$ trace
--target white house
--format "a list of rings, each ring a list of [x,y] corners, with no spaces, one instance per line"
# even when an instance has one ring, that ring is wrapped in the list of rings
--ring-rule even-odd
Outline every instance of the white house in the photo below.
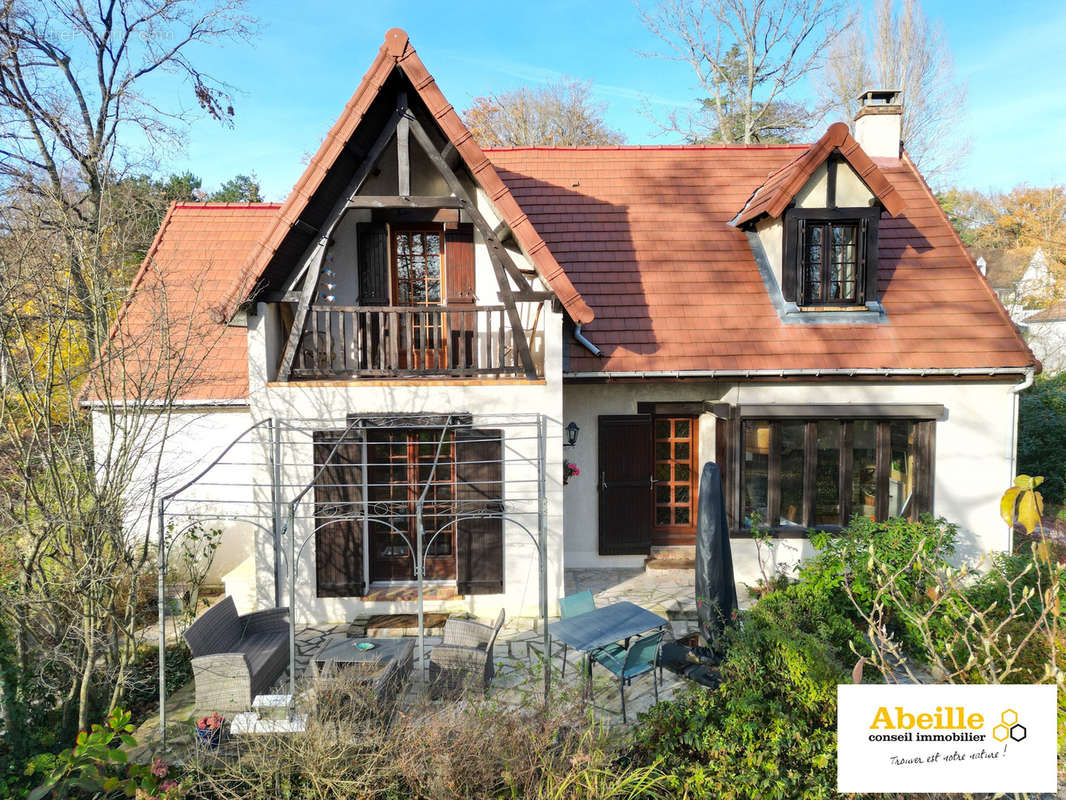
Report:
[[[739,581],[756,578],[751,525],[770,526],[778,560],[792,563],[808,550],[807,530],[842,526],[855,514],[878,518],[934,512],[962,525],[964,555],[1007,547],[997,501],[1014,474],[1017,393],[1038,366],[900,143],[900,105],[892,92],[867,92],[852,135],[837,122],[815,144],[480,149],[400,29],[392,29],[355,93],[283,205],[176,204],[169,210],[122,317],[131,324],[182,326],[185,351],[196,354],[196,376],[178,394],[159,492],[173,490],[246,430],[247,459],[231,458],[206,503],[268,509],[227,525],[219,572],[244,564],[248,605],[271,606],[278,595],[280,505],[269,494],[310,488],[296,526],[298,618],[339,621],[362,613],[412,611],[412,566],[401,538],[417,536],[409,510],[429,484],[435,515],[455,521],[436,541],[426,570],[433,586],[426,607],[534,614],[538,597],[536,548],[526,530],[542,520],[548,548],[547,599],[554,606],[567,568],[641,566],[656,548],[693,545],[699,466],[712,459],[722,468]],[[165,311],[152,307],[151,274],[170,287]],[[428,474],[439,447],[447,468]],[[564,460],[581,469],[564,486]],[[131,502],[131,520],[155,507]],[[565,447],[570,422],[579,428],[574,446]],[[466,516],[454,510],[464,502],[481,510]],[[110,434],[98,409],[98,440]]]

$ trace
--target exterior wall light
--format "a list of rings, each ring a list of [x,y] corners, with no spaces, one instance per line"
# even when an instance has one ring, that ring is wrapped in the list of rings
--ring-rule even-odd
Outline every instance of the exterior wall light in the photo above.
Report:
[[[576,445],[580,428],[575,422],[571,421],[565,428],[567,441],[565,446],[572,447]]]

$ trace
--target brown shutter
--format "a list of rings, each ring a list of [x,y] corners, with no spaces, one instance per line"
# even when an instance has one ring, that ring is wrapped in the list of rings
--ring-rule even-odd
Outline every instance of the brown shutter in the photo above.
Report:
[[[863,236],[860,245],[860,251],[863,257],[866,282],[864,296],[864,302],[879,301],[879,288],[878,284],[879,268],[878,217],[874,216],[869,220],[865,218],[862,221]]]
[[[473,305],[476,301],[476,285],[473,224],[461,223],[456,230],[445,230],[445,259],[446,305]]]
[[[783,227],[783,238],[782,293],[785,300],[795,302],[799,293],[798,286],[802,281],[799,276],[801,269],[801,258],[803,229],[802,221],[786,212]]]
[[[364,594],[362,545],[363,517],[362,441],[360,436],[351,432],[340,442],[340,431],[315,432],[313,449],[316,477],[314,489],[315,509],[315,526],[316,596],[321,597],[358,597]]]
[[[473,224],[461,223],[456,230],[445,230],[445,303],[450,306],[474,306],[476,302],[476,285]],[[448,315],[448,324],[450,329],[449,348],[449,366],[453,369],[474,368],[476,355],[474,341],[477,320],[475,313],[453,312]]]
[[[599,416],[598,450],[599,454],[599,554],[604,555],[646,554],[650,551],[652,512],[652,431],[650,415]]]
[[[503,510],[503,446],[502,431],[498,429],[462,429],[455,433],[457,514],[501,514]],[[498,594],[503,592],[503,520],[498,516],[461,520],[456,527],[457,583],[461,594]]]
[[[357,227],[357,235],[359,286],[359,305],[364,306],[389,305],[389,263],[387,226],[382,223],[359,223]]]

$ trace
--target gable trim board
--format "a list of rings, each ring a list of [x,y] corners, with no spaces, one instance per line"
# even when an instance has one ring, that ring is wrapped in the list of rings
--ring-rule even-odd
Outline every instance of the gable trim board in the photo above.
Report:
[[[395,68],[402,73],[434,118],[449,144],[456,150],[462,163],[485,193],[498,215],[507,225],[524,254],[557,297],[570,316],[577,322],[590,322],[596,316],[575,288],[538,233],[452,106],[448,103],[410,44],[408,36],[402,29],[394,28],[388,32],[375,60],[279,212],[277,220],[269,232],[257,241],[250,257],[222,303],[222,312],[230,317],[256,286],[277,250],[298,226],[302,216],[361,123],[365,114]]]

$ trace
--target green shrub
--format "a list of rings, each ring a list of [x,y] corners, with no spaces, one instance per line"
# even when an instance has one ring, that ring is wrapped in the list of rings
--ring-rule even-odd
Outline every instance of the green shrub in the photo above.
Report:
[[[784,610],[792,603],[800,610],[804,601],[793,586],[768,594],[752,611],[741,614],[738,626],[727,632],[728,651],[721,668],[722,684],[712,691],[697,686],[685,690],[673,701],[661,703],[643,716],[635,734],[634,755],[640,762],[661,759],[663,768],[673,773],[679,792],[683,786],[689,797],[731,800],[787,798],[827,798],[835,796],[835,732],[836,684],[846,679],[846,671],[833,652],[834,648],[806,629],[794,627],[798,615]]]
[[[1021,395],[1019,410],[1018,454],[1018,473],[1039,476],[1046,478],[1040,490],[1046,502],[1057,505],[1063,504],[1066,490],[1066,449],[1063,445],[1066,440],[1066,372],[1047,377],[1038,377],[1034,384]]]

